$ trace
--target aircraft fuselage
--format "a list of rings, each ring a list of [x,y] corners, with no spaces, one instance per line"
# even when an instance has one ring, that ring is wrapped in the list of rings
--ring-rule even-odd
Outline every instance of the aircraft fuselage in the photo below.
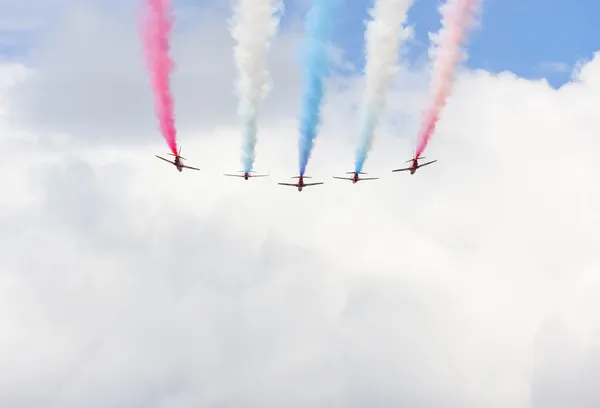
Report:
[[[183,168],[181,164],[181,162],[179,157],[175,157],[174,164],[178,171],[181,172],[182,172]]]
[[[300,177],[298,183],[298,190],[300,193],[303,189],[304,185],[303,177]]]
[[[412,168],[411,166],[410,174],[413,175],[419,167],[418,162],[419,161],[415,160],[413,162]]]

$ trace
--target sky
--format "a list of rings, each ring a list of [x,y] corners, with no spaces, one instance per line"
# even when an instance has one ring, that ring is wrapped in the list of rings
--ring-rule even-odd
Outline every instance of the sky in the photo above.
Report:
[[[484,0],[480,27],[471,38],[468,48],[469,59],[466,64],[472,68],[481,68],[494,72],[510,71],[520,76],[531,79],[546,78],[553,87],[558,87],[569,81],[573,69],[579,62],[591,59],[595,50],[596,39],[600,34],[600,30],[594,19],[595,11],[600,11],[598,4],[591,0],[575,0],[567,2],[556,0],[529,0],[525,1],[509,0]],[[345,0],[344,11],[337,20],[334,41],[359,71],[364,65],[363,51],[364,47],[363,27],[369,8],[373,5],[373,0]],[[36,26],[36,20],[30,16],[38,14],[16,3],[7,6],[8,13],[19,17],[19,25],[7,24],[1,31],[3,39],[0,43],[0,57],[8,58],[28,54],[29,50],[36,45],[40,38],[28,29]],[[408,24],[415,28],[415,38],[406,47],[408,60],[416,64],[425,58],[429,44],[428,33],[439,30],[438,0],[417,0],[409,13]],[[289,21],[297,21],[298,14],[306,10],[307,1],[285,1],[286,13],[283,20],[284,27]],[[228,4],[215,4],[205,0],[176,0],[177,5],[226,10]],[[52,16],[52,7],[45,6],[51,11],[48,15]],[[110,2],[102,7],[110,8]],[[58,4],[61,0],[52,0]]]
[[[352,169],[364,82],[360,70],[337,72],[327,79],[321,127],[309,166],[310,175],[326,184],[299,191],[275,184],[297,173],[299,107],[303,86],[296,48],[303,40],[301,1],[291,8],[268,56],[273,87],[260,116],[256,168],[271,177],[247,181],[222,176],[239,169],[241,136],[234,85],[233,41],[228,30],[229,6],[183,1],[177,3],[179,24],[171,42],[176,66],[172,79],[178,137],[189,163],[202,171],[181,173],[153,156],[168,151],[158,127],[139,43],[136,2],[97,0],[0,0],[1,22],[5,35],[5,57],[0,63],[0,399],[0,406],[21,408],[132,407],[156,408],[268,406],[305,407],[532,408],[599,407],[597,380],[600,376],[600,193],[598,152],[600,148],[600,44],[571,45],[569,38],[594,38],[576,27],[557,29],[552,43],[529,64],[507,44],[505,59],[483,47],[481,41],[499,41],[499,1],[484,7],[482,26],[472,37],[468,66],[458,72],[451,97],[426,153],[439,161],[411,175],[390,172],[410,157],[430,82],[425,56],[401,59],[365,170],[381,180],[354,184],[330,178]],[[531,73],[543,61],[574,63],[584,56],[579,67],[556,86]],[[410,14],[419,38],[419,21],[435,23],[435,10],[424,2]],[[338,65],[361,65],[344,44]],[[346,41],[355,43],[362,33],[347,29]],[[358,24],[358,8],[347,13]]]
[[[473,68],[481,68],[495,72],[509,71],[524,77],[533,79],[546,78],[555,88],[569,81],[572,69],[579,61],[591,59],[596,47],[600,29],[596,23],[594,17],[600,6],[592,0],[575,0],[567,2],[558,0],[485,0],[482,4],[481,25],[471,38],[468,48],[469,57],[467,65]],[[345,1],[344,12],[337,21],[338,29],[335,40],[359,69],[363,66],[364,37],[362,31],[369,7],[373,4],[372,0]],[[440,0],[417,0],[409,13],[408,24],[415,28],[415,39],[407,45],[408,59],[413,62],[425,59],[429,43],[428,33],[438,31],[440,24],[439,14],[437,10]]]

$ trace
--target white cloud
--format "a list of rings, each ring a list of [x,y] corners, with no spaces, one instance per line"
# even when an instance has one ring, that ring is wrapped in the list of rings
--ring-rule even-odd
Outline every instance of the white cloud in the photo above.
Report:
[[[548,61],[540,63],[540,66],[543,71],[553,73],[569,73],[572,69],[572,67],[568,64],[564,62],[553,62]]]
[[[18,108],[14,119],[35,127],[37,131],[67,133],[96,142],[102,141],[139,142],[150,139],[147,135],[154,134],[156,127],[150,90],[139,43],[139,32],[136,23],[136,8],[130,5],[121,9],[118,16],[111,10],[105,11],[93,6],[77,8],[65,17],[62,26],[44,38],[40,50],[31,58],[35,63],[44,67],[38,78],[16,89],[12,99]],[[181,133],[196,131],[210,132],[221,123],[236,121],[234,88],[231,79],[235,74],[232,51],[233,43],[227,29],[227,17],[210,10],[188,11],[196,18],[192,25],[189,16],[182,12],[177,15],[172,54],[176,64],[173,76],[173,91],[176,95],[175,110]],[[276,39],[271,64],[283,68],[275,72],[273,80],[281,84],[274,92],[280,103],[266,105],[267,113],[274,117],[292,114],[298,104],[294,98],[287,98],[287,94],[298,94],[299,80],[278,76],[278,72],[296,72],[291,33]]]
[[[351,169],[361,81],[338,77],[330,83],[324,125],[308,172],[327,183],[300,193],[274,184],[297,170],[296,108],[299,100],[299,73],[292,57],[296,33],[283,34],[273,61],[274,88],[259,137],[257,168],[271,171],[272,178],[247,182],[223,178],[221,172],[237,170],[241,137],[236,123],[231,50],[224,17],[204,17],[195,29],[177,34],[176,100],[185,154],[202,172],[180,174],[151,155],[164,147],[157,130],[134,31],[118,17],[89,13],[76,15],[43,46],[32,79],[18,66],[5,67],[1,77],[0,198],[0,332],[0,407],[63,407],[316,406],[507,407],[598,406],[593,380],[598,374],[598,327],[600,188],[597,182],[600,121],[596,113],[600,95],[600,57],[582,67],[578,80],[555,91],[545,81],[528,81],[507,73],[496,76],[483,71],[463,72],[427,155],[440,161],[412,176],[393,176],[389,170],[409,158],[427,82],[423,73],[404,68],[390,99],[388,114],[365,170],[383,179],[354,186],[328,177]],[[124,151],[118,137],[130,146]]]

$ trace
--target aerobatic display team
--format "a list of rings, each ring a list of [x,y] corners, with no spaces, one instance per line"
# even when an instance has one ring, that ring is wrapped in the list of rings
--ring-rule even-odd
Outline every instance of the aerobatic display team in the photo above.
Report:
[[[236,86],[238,101],[238,113],[243,137],[241,158],[243,169],[237,174],[224,174],[233,177],[250,178],[267,176],[253,172],[258,134],[257,121],[263,102],[269,92],[270,80],[267,64],[270,45],[276,33],[284,8],[281,0],[241,0],[234,11],[231,33],[236,42],[234,54],[238,75]],[[397,71],[398,54],[404,37],[403,27],[408,11],[414,0],[376,0],[365,30],[366,61],[365,70],[365,87],[357,141],[354,170],[336,178],[354,182],[378,179],[373,177],[364,177],[363,166],[372,148],[379,118],[385,108],[387,91]],[[321,118],[321,107],[326,91],[324,81],[329,71],[330,57],[328,50],[335,16],[341,5],[339,0],[314,0],[305,18],[305,43],[303,49],[302,64],[304,80],[298,130],[299,138],[298,174],[294,183],[278,183],[279,185],[295,187],[300,191],[305,187],[319,185],[324,182],[305,182],[305,173],[318,135]],[[440,9],[442,16],[442,26],[436,41],[428,104],[423,109],[421,123],[416,142],[416,149],[407,167],[391,170],[395,172],[408,171],[412,176],[419,168],[437,161],[419,162],[435,130],[452,88],[455,71],[462,58],[462,46],[473,24],[480,5],[478,0],[448,0]],[[156,157],[174,165],[180,173],[183,169],[200,170],[182,163],[181,148],[178,144],[170,82],[170,74],[174,65],[171,59],[169,43],[174,13],[170,0],[147,0],[142,36],[155,102],[155,107],[162,134],[170,150],[171,160],[157,155]]]

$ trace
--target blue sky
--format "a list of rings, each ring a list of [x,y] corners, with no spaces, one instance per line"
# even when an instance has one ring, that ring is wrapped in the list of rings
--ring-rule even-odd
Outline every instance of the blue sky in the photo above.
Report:
[[[527,78],[547,78],[553,86],[559,86],[570,78],[570,68],[583,59],[590,59],[595,51],[600,50],[600,26],[595,21],[600,10],[600,3],[596,0],[483,0],[480,28],[472,33],[468,46],[469,66],[497,72],[508,70]],[[345,0],[344,12],[340,14],[335,42],[344,49],[350,59],[361,68],[363,63],[363,30],[368,8],[372,5],[373,0]],[[437,8],[441,1],[435,0],[416,0],[409,14],[409,23],[415,27],[416,39],[408,45],[409,57],[414,60],[425,57],[428,45],[428,32],[437,31],[440,26],[440,16]]]
[[[508,70],[527,78],[548,78],[552,85],[559,86],[570,78],[570,70],[578,61],[590,59],[594,51],[600,50],[600,26],[594,22],[600,10],[600,3],[596,0],[483,0],[481,27],[472,33],[468,47],[470,59],[467,63],[471,67],[482,68],[495,72]],[[344,6],[338,17],[335,43],[345,51],[346,55],[360,70],[363,66],[364,22],[373,0],[342,0]],[[415,61],[425,57],[428,45],[427,32],[439,30],[440,18],[437,8],[440,0],[416,0],[409,14],[409,23],[416,28],[416,40],[408,44],[409,58]],[[0,56],[7,58],[17,58],[21,55],[26,55],[29,48],[35,45],[36,39],[25,30],[8,30],[0,28]],[[286,12],[284,23],[297,16],[299,4],[308,4],[309,0],[285,0]],[[175,5],[192,4],[202,7],[215,6],[213,0],[175,0]],[[231,3],[219,1],[219,8],[228,9]]]

